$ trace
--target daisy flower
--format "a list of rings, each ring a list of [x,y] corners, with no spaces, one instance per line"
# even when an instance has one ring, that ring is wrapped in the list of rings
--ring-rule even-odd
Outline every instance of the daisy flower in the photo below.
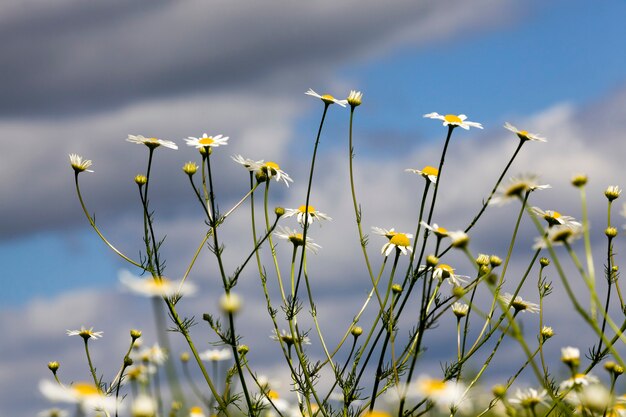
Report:
[[[538,391],[532,388],[528,388],[527,390],[522,390],[518,389],[515,395],[516,396],[509,401],[514,404],[518,404],[523,407],[532,409],[539,404],[548,405],[546,400],[548,396],[546,390]]]
[[[362,96],[363,96],[362,92],[354,90],[351,90],[347,98],[347,103],[354,107],[361,105],[362,101]]]
[[[303,234],[296,231],[296,230],[288,228],[289,227],[278,226],[277,231],[273,233],[278,237],[285,240],[292,242],[295,248],[299,246],[303,246],[307,249],[316,254],[321,247],[320,245],[313,243],[313,240],[307,236],[306,240],[306,244],[304,244]]]
[[[469,306],[467,304],[459,302],[455,302],[452,306],[452,311],[457,318],[460,318],[466,316],[469,310]]]
[[[543,210],[538,207],[532,207],[532,212],[541,217],[547,222],[549,226],[563,225],[566,226],[572,226],[577,227],[582,225],[573,218],[574,217],[561,215],[559,212],[551,210]]]
[[[258,174],[262,174],[270,178],[275,178],[276,181],[283,181],[285,185],[289,186],[289,182],[294,182],[287,173],[280,169],[280,166],[276,162],[270,161],[266,162],[263,160],[258,161],[254,161],[249,159],[244,159],[245,164],[241,163],[250,171],[253,171]],[[248,164],[250,166],[245,166]],[[236,161],[240,163],[242,162]]]
[[[616,199],[620,196],[622,190],[616,185],[612,186],[608,186],[604,193],[608,200],[612,201]]]
[[[563,381],[559,386],[561,390],[569,390],[575,387],[580,387],[587,386],[591,384],[599,383],[599,379],[591,374],[578,373],[568,379]]]
[[[514,308],[516,312],[525,312],[536,313],[540,311],[539,305],[534,303],[523,300],[521,296],[517,296],[513,297],[513,295],[509,293],[505,293],[504,295],[500,295],[498,298],[506,305]]]
[[[617,407],[617,411],[612,413],[609,411],[612,407],[615,411],[615,398],[609,390],[601,384],[595,383],[581,385],[581,388],[575,392],[568,392],[564,398],[567,402],[575,406],[578,411],[581,411],[580,415],[619,417],[625,415],[619,411],[621,407]]]
[[[202,408],[198,406],[194,406],[189,409],[189,417],[206,417],[206,416]]]
[[[197,149],[208,147],[216,147],[226,145],[229,138],[222,135],[210,136],[205,133],[199,138],[193,137],[189,137],[185,139],[187,146],[193,146]]]
[[[158,139],[153,137],[147,138],[141,135],[133,135],[129,134],[127,140],[129,142],[139,144],[143,144],[153,149],[159,146],[163,146],[172,149],[177,150],[178,146],[174,142],[166,140]]]
[[[574,347],[569,346],[561,349],[561,361],[567,364],[571,364],[576,365],[580,362],[580,353],[579,349]]]
[[[551,246],[555,246],[562,245],[566,243],[569,244],[583,235],[583,227],[579,224],[570,224],[568,225],[559,225],[549,228],[548,233],[546,238],[542,236],[536,238],[532,249],[542,249],[547,247],[546,239],[550,243]]]
[[[437,182],[438,174],[439,172],[437,168],[430,166],[425,166],[422,170],[414,169],[405,169],[406,172],[411,172],[420,175],[432,183],[436,183]]]
[[[444,264],[439,264],[434,267],[433,274],[433,278],[441,281],[442,280],[447,279],[451,285],[459,286],[465,283],[469,277],[455,274],[454,269],[450,265]]]
[[[425,221],[421,221],[420,224],[424,227],[432,232],[439,238],[443,238],[448,236],[448,230],[444,228],[439,226],[437,223],[433,223],[433,225],[428,225]]]
[[[46,380],[42,380],[39,384],[40,392],[49,400],[55,402],[61,402],[79,404],[83,412],[89,414],[93,411],[115,412],[116,406],[120,408],[122,404],[113,397],[106,397],[99,388],[92,384],[83,382],[77,382],[70,386],[65,386],[58,383]]]
[[[254,171],[254,170],[253,166],[260,165],[258,164],[263,164],[263,160],[257,161],[247,158],[245,158],[241,155],[230,156],[236,162],[240,164],[250,171]]]
[[[210,349],[206,351],[199,353],[200,359],[211,362],[215,362],[227,360],[232,357],[232,350],[225,348],[223,349]]]
[[[404,255],[412,251],[410,240],[414,236],[409,233],[401,233],[395,232],[393,228],[389,230],[375,227],[373,229],[374,233],[385,236],[389,239],[387,243],[383,246],[381,250],[381,254],[388,256],[395,248],[399,251]]]
[[[196,291],[196,286],[186,281],[181,284],[172,281],[164,277],[155,278],[151,277],[141,278],[134,275],[130,272],[126,270],[121,270],[118,275],[119,280],[125,289],[135,294],[150,297],[156,296],[163,297],[172,297],[180,295],[193,295]]]
[[[102,337],[103,332],[102,331],[94,332],[93,330],[93,326],[88,329],[87,329],[83,326],[82,325],[80,330],[68,330],[66,331],[68,336],[80,336],[85,340],[90,338],[97,339],[101,337]]]
[[[143,348],[137,352],[132,353],[132,357],[138,361],[145,363],[153,364],[159,366],[164,364],[168,356],[166,350],[160,347],[158,343],[150,347]]]
[[[451,245],[456,248],[464,248],[469,242],[469,236],[464,231],[460,230],[456,231],[449,231],[447,232],[448,236],[451,240]]]
[[[501,205],[509,202],[515,198],[522,198],[526,192],[531,192],[535,190],[541,190],[551,188],[551,185],[539,185],[537,182],[537,175],[528,174],[510,178],[507,184],[500,185],[489,204],[494,204]]]
[[[468,131],[471,126],[476,128],[483,129],[482,124],[475,122],[467,121],[467,116],[463,114],[458,115],[448,114],[444,116],[435,112],[426,114],[422,117],[428,118],[442,120],[444,126],[451,126],[455,127],[458,126]]]
[[[303,335],[292,335],[291,332],[284,329],[283,328],[279,334],[275,329],[272,335],[270,335],[270,339],[277,341],[281,340],[288,345],[292,345],[295,342],[300,340],[302,345],[309,345],[311,344],[309,336]]]
[[[305,94],[308,95],[321,99],[324,103],[329,105],[334,103],[344,107],[348,104],[348,100],[339,100],[335,99],[332,95],[327,94],[323,95],[320,95],[310,88]]]
[[[152,397],[146,394],[141,393],[133,401],[131,407],[131,416],[156,416],[157,407],[156,403]]]
[[[508,122],[504,123],[504,128],[514,133],[523,141],[530,140],[530,141],[547,142],[545,138],[535,133],[530,133],[525,130],[519,130]]]
[[[441,411],[448,411],[452,408],[457,407],[463,399],[465,388],[463,384],[459,382],[447,381],[436,379],[423,375],[418,378],[413,385],[415,391],[421,396],[426,397],[432,401]]]
[[[76,154],[69,154],[70,163],[75,172],[78,173],[85,171],[88,172],[92,172],[94,171],[88,169],[92,164],[92,160],[83,160],[82,156],[80,156]]]
[[[284,217],[291,217],[297,214],[297,220],[304,228],[305,224],[305,217],[307,217],[307,222],[309,226],[317,219],[318,221],[325,220],[332,220],[332,218],[325,214],[316,210],[313,206],[309,205],[308,208],[308,217],[306,214],[306,205],[301,205],[298,209],[293,209],[287,208],[285,211]]]

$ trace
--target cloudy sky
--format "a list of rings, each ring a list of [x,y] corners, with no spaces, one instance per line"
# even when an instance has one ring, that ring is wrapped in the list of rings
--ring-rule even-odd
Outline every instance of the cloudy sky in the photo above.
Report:
[[[144,327],[147,341],[154,341],[149,303],[120,292],[116,273],[127,265],[107,249],[89,228],[77,202],[67,155],[74,152],[94,161],[94,174],[81,174],[82,189],[90,211],[112,242],[133,258],[141,251],[141,211],[132,177],[145,171],[147,150],[124,141],[129,132],[177,141],[180,150],[157,149],[151,198],[171,277],[181,276],[202,236],[202,218],[180,166],[198,155],[181,140],[207,132],[231,137],[216,159],[218,197],[224,210],[246,192],[248,174],[230,160],[231,155],[276,161],[295,181],[289,189],[272,183],[271,204],[295,208],[303,203],[309,158],[323,105],[303,92],[310,88],[344,98],[351,89],[364,91],[364,104],[358,108],[355,127],[357,184],[364,209],[364,225],[413,231],[422,183],[403,169],[437,163],[445,130],[439,123],[421,117],[428,112],[463,114],[484,125],[485,130],[455,131],[444,174],[435,220],[453,230],[465,227],[517,145],[517,139],[501,127],[505,121],[549,138],[548,144],[527,143],[510,173],[536,172],[554,188],[534,197],[534,204],[580,218],[578,195],[568,184],[572,173],[588,172],[591,219],[599,246],[606,218],[602,191],[610,184],[624,184],[622,122],[626,121],[626,57],[623,53],[625,2],[614,0],[593,3],[580,0],[529,1],[477,0],[403,1],[286,2],[151,1],[5,0],[0,5],[0,75],[0,132],[4,145],[0,167],[0,257],[4,290],[0,294],[0,386],[0,415],[29,416],[46,405],[35,388],[38,380],[47,377],[46,362],[59,359],[69,381],[87,377],[77,341],[64,336],[65,330],[87,325],[106,331],[95,358],[109,364],[122,354],[129,327]],[[349,111],[333,105],[324,130],[311,202],[335,221],[310,231],[323,250],[310,260],[322,320],[345,316],[346,327],[366,290],[347,186],[347,126]],[[504,255],[517,207],[490,208],[472,238],[472,250]],[[275,353],[268,337],[270,323],[257,317],[263,308],[252,270],[240,287],[247,300],[241,332],[251,334],[248,344],[260,343],[257,358]],[[191,275],[203,291],[186,306],[189,315],[212,311],[219,294],[208,252]],[[250,242],[248,210],[240,210],[224,227],[227,263],[234,269]],[[512,278],[529,259],[534,230],[529,221],[523,226]],[[572,326],[563,310],[552,306],[555,323]],[[370,238],[370,250],[377,266],[380,240]],[[555,349],[572,341],[565,330]],[[337,336],[342,330],[328,324],[330,336]],[[470,265],[460,263],[457,269],[470,275]],[[524,293],[535,296],[532,284]]]

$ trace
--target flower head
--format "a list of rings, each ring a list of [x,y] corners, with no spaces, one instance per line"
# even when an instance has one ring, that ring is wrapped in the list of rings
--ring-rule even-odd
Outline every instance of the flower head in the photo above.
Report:
[[[547,246],[546,239],[550,244],[552,246],[562,245],[566,243],[569,244],[583,235],[583,227],[575,222],[567,225],[562,225],[554,226],[549,229],[546,237],[541,236],[536,238],[533,247],[535,249],[546,248]]]
[[[448,236],[448,230],[444,228],[439,226],[437,223],[433,223],[433,225],[428,225],[425,221],[421,221],[420,224],[432,232],[439,238],[443,238]]]
[[[91,383],[77,382],[70,386],[65,386],[58,383],[46,380],[42,380],[39,384],[40,391],[49,401],[79,404],[84,413],[90,413],[93,411],[100,411],[111,412],[115,410],[116,406],[119,408],[122,404],[113,397],[108,397],[97,387]]]
[[[259,176],[270,179],[273,178],[277,181],[283,181],[285,185],[289,186],[289,182],[294,182],[287,173],[280,169],[280,166],[276,162],[270,161],[266,162],[262,160],[258,161],[254,161],[249,159],[244,159],[242,165],[246,166],[246,165],[250,164],[246,168],[251,171],[253,171]],[[237,162],[242,163],[237,160]]]
[[[82,325],[80,330],[67,330],[67,335],[70,336],[80,336],[84,339],[86,340],[90,338],[97,339],[101,337],[102,337],[103,332],[102,331],[94,332],[93,330],[93,326],[88,329],[87,329],[83,326]]]
[[[561,349],[561,361],[570,366],[578,366],[580,359],[580,353],[579,349],[574,347],[569,346]]]
[[[232,350],[225,348],[223,349],[210,349],[206,351],[199,353],[200,359],[211,362],[215,362],[227,360],[232,357]]]
[[[241,297],[238,294],[231,291],[232,292],[222,294],[219,304],[222,311],[228,314],[232,314],[236,313],[241,309],[242,303]]]
[[[443,411],[449,411],[450,408],[457,407],[461,402],[463,400],[465,388],[461,382],[445,381],[429,377],[429,376],[424,375],[419,377],[413,385],[415,390],[421,396],[428,398]]]
[[[442,115],[435,112],[426,114],[422,117],[428,118],[442,120],[444,126],[450,126],[454,127],[458,126],[468,131],[471,126],[476,128],[483,129],[482,124],[475,122],[467,121],[467,116],[463,114],[457,115],[452,114]]]
[[[332,95],[327,94],[323,95],[320,95],[310,88],[305,94],[308,95],[321,99],[325,104],[329,105],[334,103],[344,107],[348,104],[348,100],[339,100],[335,99]]]
[[[395,248],[404,255],[413,250],[411,246],[410,239],[413,238],[413,235],[409,233],[403,233],[395,232],[393,228],[389,230],[374,227],[373,230],[375,234],[383,235],[388,238],[388,242],[383,246],[381,250],[381,254],[388,256]]]
[[[198,406],[194,406],[189,409],[189,417],[206,417],[206,416],[202,408]]]
[[[450,265],[444,264],[439,264],[434,267],[433,274],[433,278],[438,280],[442,280],[447,279],[449,284],[457,286],[461,285],[466,282],[469,277],[455,274],[454,269]]]
[[[516,393],[514,398],[510,400],[511,403],[518,404],[525,408],[533,409],[535,407],[540,404],[548,405],[547,400],[547,390],[538,391],[532,388],[528,388],[527,390],[522,390],[518,389]]]
[[[80,156],[76,154],[69,154],[70,163],[72,167],[77,174],[84,171],[88,172],[92,172],[94,171],[88,169],[92,164],[92,160],[83,160],[82,156]]]
[[[146,364],[150,364],[158,366],[163,365],[167,359],[168,355],[166,350],[156,343],[149,347],[142,348],[138,351],[132,353],[133,359],[137,360]]]
[[[167,140],[158,139],[153,137],[147,138],[141,135],[133,135],[129,134],[127,140],[129,142],[137,144],[142,144],[147,146],[153,149],[162,146],[175,150],[179,148],[174,142]]]
[[[532,211],[537,215],[543,218],[547,222],[549,226],[563,225],[577,227],[582,225],[573,218],[574,217],[561,215],[559,212],[551,210],[543,210],[538,207],[532,207]]]
[[[193,137],[188,137],[185,141],[188,146],[193,146],[198,149],[209,147],[216,147],[226,145],[229,138],[222,135],[210,136],[205,133],[199,138]]]
[[[467,304],[459,302],[455,302],[452,306],[452,311],[455,315],[458,319],[467,315],[469,310],[469,306]]]
[[[152,417],[156,415],[157,407],[155,400],[150,396],[146,394],[139,394],[133,401],[131,407],[131,413],[132,417]]]
[[[465,232],[461,230],[456,230],[458,231],[448,231],[448,236],[451,240],[451,243],[452,247],[458,248],[462,248],[466,247],[469,242],[469,236]]]
[[[570,378],[566,380],[562,381],[563,382],[559,386],[561,390],[566,390],[571,389],[575,387],[587,386],[591,384],[594,384],[599,382],[598,378],[593,375],[589,374],[577,373]]]
[[[536,313],[540,311],[539,305],[534,303],[528,302],[522,299],[520,295],[513,297],[513,295],[509,293],[505,293],[504,295],[500,295],[499,299],[506,305],[514,308],[516,312],[525,312]]]
[[[537,176],[530,174],[510,178],[507,184],[502,184],[494,195],[489,204],[496,204],[500,205],[508,202],[515,198],[523,198],[525,193],[534,191],[535,190],[542,190],[552,187],[549,185],[539,185],[537,182]]]
[[[291,345],[295,342],[299,342],[303,345],[311,345],[310,339],[308,336],[304,335],[293,334],[289,331],[282,329],[280,333],[275,330],[274,331],[270,338],[277,341],[279,340],[287,344],[287,345]]]
[[[432,183],[436,183],[437,182],[438,174],[439,172],[437,168],[430,166],[425,166],[422,170],[414,169],[408,169],[404,170],[407,172],[411,172],[420,175]]]
[[[608,200],[612,201],[616,199],[620,196],[622,190],[618,187],[620,186],[615,185],[615,186],[608,186],[604,193]]]
[[[524,141],[531,140],[529,141],[547,142],[547,140],[540,135],[523,130],[519,130],[508,122],[504,123],[504,128],[516,134],[520,139],[520,140]]]
[[[278,237],[285,240],[291,241],[295,248],[299,246],[303,246],[307,249],[316,254],[321,247],[320,245],[314,243],[312,239],[307,236],[305,245],[303,234],[296,231],[287,227],[278,226],[277,231],[273,233]]]
[[[362,104],[362,97],[363,96],[362,92],[354,90],[351,90],[346,101],[352,107],[356,107]]]
[[[181,283],[176,283],[164,277],[152,277],[142,278],[135,276],[130,272],[126,270],[121,270],[118,275],[120,281],[125,289],[135,294],[150,297],[156,296],[163,297],[172,297],[180,295],[193,295],[196,291],[196,286],[189,282],[185,281]]]
[[[297,214],[297,220],[304,228],[305,224],[305,217],[307,218],[306,222],[310,225],[316,220],[320,221],[323,220],[332,220],[332,218],[325,214],[316,210],[313,206],[309,205],[307,210],[305,205],[301,205],[298,209],[293,209],[287,208],[285,211],[284,217],[291,217]]]

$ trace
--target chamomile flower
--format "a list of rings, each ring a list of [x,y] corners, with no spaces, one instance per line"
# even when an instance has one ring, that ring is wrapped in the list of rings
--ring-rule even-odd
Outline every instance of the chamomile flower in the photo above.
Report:
[[[316,220],[320,221],[323,220],[332,220],[332,218],[324,213],[317,211],[313,206],[309,205],[308,208],[308,217],[306,214],[307,210],[305,205],[301,205],[298,209],[293,209],[287,208],[285,211],[284,217],[291,217],[295,215],[297,216],[297,220],[304,228],[305,224],[305,218],[306,216],[308,225],[310,225]]]
[[[85,160],[80,156],[76,154],[69,154],[70,163],[75,172],[78,173],[85,171],[88,172],[92,172],[94,171],[88,169],[92,164],[92,160]]]
[[[523,141],[530,140],[530,141],[547,142],[547,140],[541,136],[535,133],[530,133],[525,130],[520,130],[515,127],[508,122],[504,123],[504,128],[514,133]]]
[[[423,219],[420,223],[421,225],[432,232],[439,238],[443,238],[448,236],[448,230],[440,226],[436,223],[433,223],[432,226],[427,224]]]
[[[561,361],[570,366],[578,366],[580,359],[580,350],[575,347],[569,346],[561,349]]]
[[[94,411],[114,412],[116,406],[120,408],[122,404],[113,397],[107,397],[99,388],[94,385],[89,383],[79,382],[69,386],[65,386],[58,383],[46,380],[42,380],[39,384],[40,392],[49,400],[55,402],[61,402],[79,404],[84,413],[90,413]]]
[[[375,234],[387,237],[389,239],[390,239],[395,235],[399,232],[395,232],[395,228],[387,229],[376,227],[372,227],[372,230]]]
[[[551,188],[551,185],[541,185],[537,183],[537,175],[527,174],[510,178],[507,184],[500,185],[489,204],[494,204],[501,205],[507,203],[516,198],[523,198],[525,193],[540,190]]]
[[[245,158],[241,155],[236,155],[231,157],[234,161],[240,164],[250,171],[254,171],[254,166],[261,164],[263,164],[263,160],[257,161],[247,158]]]
[[[549,226],[563,225],[566,226],[572,226],[577,227],[582,225],[573,218],[574,217],[561,215],[559,212],[551,210],[543,210],[538,207],[532,207],[532,212],[541,217],[547,222]]]
[[[546,389],[538,391],[532,388],[527,388],[529,389],[523,390],[518,389],[515,395],[515,398],[510,399],[510,402],[514,404],[518,404],[522,407],[532,409],[540,404],[548,406],[547,399],[548,395]]]
[[[581,238],[584,230],[581,225],[570,224],[568,225],[560,225],[549,228],[547,237],[537,237],[533,246],[533,249],[539,249],[548,247],[546,240],[550,243],[551,246],[555,246],[562,245],[566,243],[569,244],[575,240]]]
[[[182,284],[174,282],[164,277],[155,278],[151,277],[142,278],[135,276],[127,270],[123,270],[118,273],[119,280],[125,289],[135,294],[150,297],[156,296],[163,297],[171,297],[179,295],[193,295],[196,291],[196,286],[186,280]]]
[[[323,95],[320,95],[310,88],[305,94],[308,95],[321,99],[325,104],[329,105],[334,103],[344,107],[348,104],[348,100],[339,100],[335,99],[332,95],[327,94]]]
[[[361,105],[362,101],[362,96],[363,96],[362,92],[354,90],[351,90],[347,98],[347,103],[354,107]]]
[[[289,331],[282,329],[279,334],[275,329],[272,335],[270,335],[270,339],[278,341],[279,340],[287,344],[287,345],[291,345],[295,342],[299,340],[302,345],[310,345],[311,343],[310,338],[305,335],[301,335],[293,334]]]
[[[131,413],[132,417],[152,417],[156,415],[157,407],[155,400],[151,396],[142,393],[137,396],[133,401],[131,407]]]
[[[197,406],[194,406],[189,409],[189,417],[206,417],[206,415],[201,407]]]
[[[517,296],[513,297],[513,295],[509,293],[505,293],[504,295],[500,295],[499,298],[506,306],[509,306],[514,308],[516,312],[525,312],[536,313],[540,311],[539,305],[534,303],[523,300],[521,296]]]
[[[68,330],[66,331],[68,336],[80,336],[84,339],[86,340],[90,338],[97,339],[101,337],[102,337],[103,332],[101,331],[94,332],[92,327],[91,326],[88,330],[83,326],[82,325],[80,330]]]
[[[449,284],[457,286],[464,284],[469,278],[468,276],[460,275],[455,274],[454,270],[450,265],[444,264],[439,264],[434,267],[433,274],[433,279],[441,280],[448,279]]]
[[[561,390],[568,390],[577,387],[589,386],[587,385],[598,383],[599,379],[593,375],[589,374],[577,373],[570,378],[561,382],[559,386]]]
[[[448,236],[451,240],[451,243],[452,247],[458,248],[462,248],[466,247],[469,242],[469,236],[465,232],[461,230],[456,230],[458,231],[449,231],[447,232]]]
[[[158,343],[156,343],[149,347],[141,348],[138,352],[134,352],[131,354],[133,359],[142,362],[146,364],[152,364],[158,366],[163,365],[167,359],[168,355],[166,350],[161,347]]]
[[[304,243],[303,234],[296,231],[296,230],[288,228],[289,227],[278,226],[277,231],[273,233],[278,237],[282,239],[287,240],[293,243],[294,247],[303,246],[307,249],[316,254],[321,247],[320,245],[314,243],[312,239],[307,236],[306,240],[306,244]]]
[[[188,146],[193,146],[198,149],[209,147],[215,147],[227,145],[227,142],[229,138],[222,135],[210,136],[205,133],[199,138],[193,137],[188,137],[185,141]]]
[[[243,161],[249,165],[248,170],[253,171],[258,174],[264,175],[268,178],[274,178],[277,182],[283,181],[285,185],[289,186],[289,182],[294,182],[287,173],[280,169],[280,166],[276,162],[270,161],[266,162],[263,160],[258,161],[254,161],[247,159]]]
[[[388,256],[396,249],[405,256],[408,252],[412,252],[413,248],[412,250],[410,239],[413,238],[413,235],[409,233],[401,233],[393,232],[393,228],[390,232],[393,233],[390,238],[388,233],[384,236],[387,236],[389,240],[381,249],[381,254]]]
[[[211,362],[215,362],[227,360],[232,358],[232,350],[225,348],[223,349],[210,349],[200,353],[199,354],[200,359]]]
[[[449,409],[459,406],[464,397],[465,385],[459,382],[445,381],[429,377],[430,376],[423,375],[418,378],[416,382],[412,385],[417,394],[423,397],[427,397],[429,399],[442,411],[449,411]]]
[[[467,121],[467,116],[463,114],[458,115],[450,114],[445,115],[441,115],[435,112],[434,112],[423,115],[423,117],[428,118],[442,120],[444,126],[451,126],[455,127],[458,126],[468,131],[471,126],[476,128],[483,129],[482,124],[475,122]]]
[[[409,172],[414,173],[420,175],[432,183],[436,183],[437,182],[438,174],[439,172],[437,168],[430,166],[425,166],[422,170],[414,169],[405,169],[406,172]]]
[[[129,142],[137,144],[142,144],[147,146],[153,149],[159,146],[163,146],[172,149],[177,150],[178,146],[174,142],[167,140],[158,139],[153,137],[147,138],[141,135],[133,135],[129,134],[127,140]]]
[[[457,318],[459,318],[463,317],[467,315],[469,310],[469,306],[467,304],[459,302],[455,302],[452,306],[452,311]]]

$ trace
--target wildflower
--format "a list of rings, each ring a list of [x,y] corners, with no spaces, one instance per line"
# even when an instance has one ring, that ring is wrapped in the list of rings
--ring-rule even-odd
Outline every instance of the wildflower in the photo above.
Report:
[[[420,395],[428,398],[443,411],[445,411],[458,406],[463,398],[465,388],[463,384],[459,382],[448,381],[444,381],[426,376],[420,376],[414,384],[416,392]]]
[[[76,174],[84,171],[89,172],[94,172],[88,169],[92,164],[92,160],[83,160],[82,156],[75,154],[69,154],[70,163]]]
[[[238,312],[241,308],[242,302],[240,297],[235,293],[231,291],[230,293],[226,293],[221,296],[219,304],[222,311],[229,314],[233,314]]]
[[[372,227],[372,230],[375,234],[387,237],[389,239],[390,239],[395,235],[399,232],[395,232],[395,228],[387,229],[376,227]],[[626,206],[625,209],[626,211]]]
[[[38,413],[36,417],[66,417],[70,416],[68,411],[57,408],[49,408],[51,409],[44,410]]]
[[[578,373],[568,379],[563,381],[559,386],[561,390],[568,390],[576,387],[580,387],[587,386],[591,384],[594,384],[599,382],[598,378],[590,374]]]
[[[448,230],[444,228],[439,226],[437,223],[433,223],[433,225],[428,225],[425,221],[421,221],[420,224],[424,227],[432,232],[439,238],[447,237],[448,235]]]
[[[148,376],[156,373],[156,366],[153,365],[137,364],[131,366],[127,368],[126,376],[129,380],[134,381],[140,382],[142,384],[148,383]]]
[[[344,107],[348,104],[348,100],[339,100],[335,99],[332,95],[327,94],[323,95],[320,95],[310,88],[305,94],[308,95],[321,99],[325,104],[329,105],[334,103]]]
[[[612,201],[616,199],[620,196],[621,192],[621,189],[617,186],[609,186],[605,191],[604,193],[608,200]]]
[[[325,220],[332,220],[332,218],[324,213],[317,211],[313,206],[309,205],[307,210],[305,205],[301,205],[298,209],[292,209],[286,208],[284,215],[286,217],[291,217],[297,214],[297,220],[304,228],[305,224],[305,218],[306,216],[308,225],[311,225],[316,218],[318,221]]]
[[[449,231],[448,234],[451,240],[451,246],[457,248],[462,248],[466,247],[469,242],[469,236],[463,231],[458,230],[460,231]]]
[[[452,311],[455,315],[456,317],[460,319],[462,317],[466,316],[468,313],[469,307],[467,304],[459,302],[455,302],[452,306]]]
[[[585,410],[581,415],[606,416],[619,416],[623,414],[616,414],[608,413],[607,410],[612,407],[614,400],[613,395],[603,385],[596,383],[592,383],[588,384],[582,384],[576,392],[570,392],[565,396],[565,400],[579,409]]]
[[[186,281],[181,284],[172,281],[164,277],[154,277],[140,278],[135,276],[130,272],[126,270],[121,270],[118,275],[119,280],[125,289],[135,294],[150,297],[156,296],[163,297],[172,297],[182,295],[193,295],[196,291],[196,286]]]
[[[184,172],[190,176],[194,175],[197,171],[199,167],[198,166],[195,162],[190,162],[192,161],[185,163],[182,168],[183,172]]]
[[[395,248],[405,256],[408,252],[412,252],[412,248],[410,245],[410,239],[414,236],[409,233],[395,233],[389,240],[381,249],[381,254],[388,256]]]
[[[554,335],[554,331],[553,331],[552,327],[547,326],[543,326],[540,332],[540,334],[543,340],[546,340],[550,338]]]
[[[588,179],[587,175],[582,173],[578,173],[573,176],[571,180],[572,185],[576,187],[581,187],[587,184]]]
[[[163,146],[172,149],[177,150],[178,146],[174,142],[167,140],[158,139],[153,137],[147,138],[141,135],[133,135],[129,134],[127,140],[129,142],[139,144],[143,144],[147,146],[152,149],[156,148],[159,146]]]
[[[420,175],[432,183],[436,183],[437,181],[439,172],[437,168],[430,166],[425,166],[422,170],[414,169],[405,169],[406,172],[411,172]]]
[[[547,142],[547,140],[540,135],[523,130],[519,130],[508,122],[504,123],[504,128],[516,134],[520,139],[520,140],[524,141],[531,140],[529,141]]]
[[[54,375],[60,366],[59,362],[55,361],[51,361],[47,365],[49,369]]]
[[[533,249],[547,248],[546,240],[552,246],[562,245],[566,243],[569,244],[582,236],[582,226],[570,224],[571,225],[563,225],[555,226],[550,228],[546,237],[537,237],[533,246]]]
[[[189,417],[206,417],[201,407],[197,406],[193,406],[195,407],[191,407],[189,411]]]
[[[347,98],[346,102],[352,106],[350,107],[356,107],[362,104],[362,97],[363,96],[362,92],[354,90],[351,90]]]
[[[500,295],[499,298],[506,305],[514,308],[516,312],[525,312],[536,313],[540,311],[538,304],[533,303],[523,300],[521,296],[517,296],[513,297],[513,295],[509,293],[505,293],[504,295]]]
[[[453,272],[455,271],[450,265],[444,264],[439,264],[434,268],[433,275],[434,279],[442,280],[447,279],[450,284],[457,286],[461,285],[466,282],[469,278],[468,276],[458,275]]]
[[[303,335],[293,334],[283,328],[279,334],[275,329],[273,333],[270,337],[272,340],[281,341],[287,344],[287,345],[291,345],[296,342],[300,342],[300,344],[305,345],[309,345],[311,344],[309,336]]]
[[[131,406],[131,413],[132,417],[154,417],[156,414],[156,404],[153,398],[148,395],[144,394],[139,394],[134,400]]]
[[[566,347],[561,349],[561,361],[570,366],[577,366],[580,362],[580,352],[578,348],[572,347]]]
[[[507,184],[501,185],[490,202],[490,204],[496,204],[500,205],[508,202],[514,198],[523,198],[524,194],[536,190],[542,190],[552,187],[549,185],[539,185],[537,182],[537,176],[530,174],[528,175],[523,175],[519,177],[512,177]]]
[[[157,343],[150,347],[143,348],[137,352],[133,352],[132,356],[134,359],[147,364],[149,363],[158,366],[163,365],[167,359],[168,355],[166,350],[160,347],[161,346]]]
[[[249,159],[245,159],[239,155],[235,160],[235,161],[245,166],[249,171],[253,171],[264,178],[275,178],[276,181],[283,181],[288,187],[290,182],[294,182],[287,173],[280,169],[280,166],[276,163],[271,161],[265,162],[263,160],[255,161]]]
[[[80,330],[67,330],[67,335],[70,336],[76,336],[76,335],[80,336],[84,339],[86,340],[90,338],[97,339],[101,337],[102,337],[103,332],[102,331],[94,332],[92,327],[88,329],[87,329],[83,326],[82,325]]]
[[[518,389],[516,393],[514,398],[510,400],[511,403],[518,404],[525,408],[533,409],[539,404],[548,405],[546,400],[548,395],[546,390],[538,391],[532,388],[528,388],[527,390],[522,390]]]
[[[215,362],[222,361],[230,359],[232,356],[232,350],[225,348],[223,349],[210,349],[204,352],[199,353],[199,358],[206,361]]]
[[[532,207],[532,212],[541,217],[547,222],[549,226],[563,225],[576,226],[580,226],[582,225],[573,218],[574,217],[561,215],[559,212],[551,210],[543,210],[538,207]]]
[[[188,146],[193,146],[198,149],[209,147],[216,147],[226,145],[229,138],[222,135],[210,136],[205,133],[200,138],[192,137],[188,137],[185,141]]]
[[[80,404],[81,409],[85,414],[94,411],[114,412],[117,404],[118,409],[121,405],[115,398],[105,396],[99,388],[90,383],[78,382],[70,386],[66,386],[47,380],[42,380],[39,384],[39,388],[42,394],[50,401]]]
[[[288,240],[293,243],[294,247],[303,246],[315,254],[321,246],[313,242],[313,240],[307,236],[306,240],[306,244],[304,244],[303,234],[296,231],[287,227],[279,226],[277,231],[273,233],[281,239]]]
[[[467,121],[467,116],[463,114],[458,115],[448,114],[444,116],[434,112],[432,113],[426,114],[422,117],[428,118],[442,120],[444,126],[450,126],[454,127],[459,126],[467,131],[471,127],[483,129],[482,124],[475,122]]]

